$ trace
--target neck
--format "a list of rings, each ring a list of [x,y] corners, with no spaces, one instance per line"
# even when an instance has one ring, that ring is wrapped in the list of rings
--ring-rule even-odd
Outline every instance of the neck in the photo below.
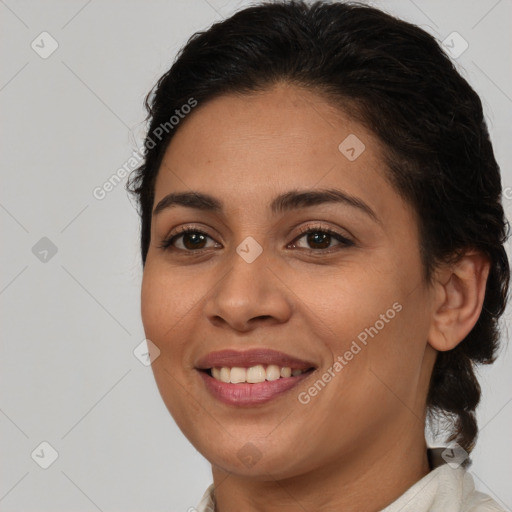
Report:
[[[358,451],[341,462],[337,460],[320,468],[292,478],[276,479],[269,474],[267,479],[259,476],[258,480],[226,472],[217,467],[213,467],[216,505],[215,512],[233,512],[241,510],[248,512],[288,512],[300,510],[314,510],[318,512],[331,512],[335,511],[352,512],[378,512],[393,502],[415,483],[429,473],[430,469],[424,435],[421,431],[421,437],[417,436],[406,443],[403,437],[393,437],[398,440],[393,445],[380,441],[372,443],[371,449]]]

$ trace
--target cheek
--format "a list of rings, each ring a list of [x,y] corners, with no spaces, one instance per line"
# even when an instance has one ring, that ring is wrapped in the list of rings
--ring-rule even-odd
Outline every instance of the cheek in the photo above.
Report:
[[[141,314],[144,327],[159,332],[168,330],[180,320],[193,305],[193,293],[194,287],[189,281],[187,285],[177,272],[171,272],[160,264],[148,262],[144,270],[141,289]]]
[[[344,385],[348,389],[360,385],[362,380],[368,379],[372,381],[377,378],[370,370],[387,380],[396,381],[399,375],[405,380],[414,378],[421,366],[428,326],[428,319],[426,311],[424,289],[415,284],[416,275],[411,268],[403,267],[399,272],[393,264],[379,269],[367,267],[363,272],[344,272],[337,277],[333,275],[322,281],[322,293],[308,293],[308,287],[298,284],[294,291],[302,298],[308,307],[305,312],[321,331],[316,333],[331,354],[333,362],[341,355],[345,367],[343,373],[348,379]]]
[[[395,323],[400,314],[396,309],[400,309],[400,304],[393,306],[395,302],[400,302],[402,295],[398,278],[389,273],[381,272],[372,272],[370,268],[358,271],[342,269],[338,273],[330,271],[326,276],[317,276],[313,279],[298,280],[293,286],[294,292],[307,307],[305,312],[313,313],[316,320],[317,325],[325,327],[325,336],[331,339],[332,349],[344,350],[347,342],[360,336],[364,341],[365,331],[377,323],[377,331],[384,332],[390,323]]]
[[[141,290],[141,315],[142,321],[147,337],[151,339],[153,333],[156,333],[161,328],[164,317],[165,306],[162,302],[162,288],[158,280],[154,279],[154,273],[146,266],[143,276]]]
[[[177,325],[180,319],[185,315],[183,303],[176,299],[180,296],[179,287],[163,272],[159,270],[157,265],[151,264],[146,264],[143,276],[141,290],[141,313],[142,321],[147,338],[151,339],[162,351],[165,347],[175,335],[173,327]]]
[[[190,273],[181,272],[177,269],[170,269],[167,265],[156,262],[146,263],[143,276],[141,290],[141,316],[146,336],[160,349],[162,361],[166,361],[174,368],[182,368],[187,366],[190,353],[190,341],[193,337],[199,321],[200,310],[204,297],[208,290],[208,281]]]
[[[188,403],[187,396],[183,383],[185,377],[183,361],[187,337],[182,320],[186,316],[187,304],[179,298],[186,296],[175,284],[176,279],[158,265],[148,261],[145,266],[141,288],[141,315],[146,337],[154,343],[160,351],[159,355],[151,365],[155,380],[165,404],[172,416],[179,419],[183,417],[188,409],[194,410],[195,405]]]

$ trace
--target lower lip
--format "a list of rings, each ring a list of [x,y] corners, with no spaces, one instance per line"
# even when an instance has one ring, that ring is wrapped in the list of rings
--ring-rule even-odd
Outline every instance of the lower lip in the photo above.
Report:
[[[249,406],[261,404],[268,402],[280,396],[291,389],[310,376],[312,372],[312,370],[297,376],[281,378],[273,381],[266,381],[254,384],[246,383],[235,384],[222,382],[210,376],[207,372],[199,371],[200,374],[207,388],[212,395],[220,401],[228,405],[243,406]]]

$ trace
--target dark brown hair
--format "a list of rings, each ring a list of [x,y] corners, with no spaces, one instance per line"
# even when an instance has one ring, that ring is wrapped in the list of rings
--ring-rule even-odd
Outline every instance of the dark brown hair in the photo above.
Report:
[[[145,143],[144,161],[130,178],[127,189],[137,197],[141,219],[141,253],[144,266],[149,244],[155,180],[164,152],[178,127],[169,126],[169,118],[192,98],[200,105],[224,93],[242,94],[263,90],[280,81],[319,91],[375,133],[385,148],[389,178],[395,189],[415,208],[420,226],[420,244],[426,282],[432,279],[433,271],[440,262],[454,261],[468,249],[476,249],[487,255],[491,263],[482,313],[469,335],[454,350],[438,353],[427,398],[428,420],[448,419],[448,441],[456,441],[468,452],[472,451],[478,432],[475,413],[482,392],[473,369],[476,363],[488,364],[495,360],[499,337],[498,321],[506,305],[510,273],[504,244],[508,236],[508,226],[501,203],[501,181],[478,95],[458,72],[435,39],[422,29],[369,6],[353,3],[282,1],[249,7],[191,37],[179,53],[173,65],[160,79],[146,99],[149,127]],[[155,131],[160,134],[155,143]]]

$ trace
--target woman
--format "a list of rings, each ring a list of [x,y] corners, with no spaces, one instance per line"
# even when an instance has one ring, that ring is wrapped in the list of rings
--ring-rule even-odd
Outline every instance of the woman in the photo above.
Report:
[[[510,271],[504,247],[508,229],[501,204],[501,181],[479,99],[430,35],[416,27],[368,6],[331,3],[276,2],[248,8],[192,37],[146,100],[150,120],[144,161],[128,185],[140,204],[143,272],[142,319],[153,357],[152,369],[164,403],[187,438],[212,463],[213,481],[197,510],[236,511],[485,511],[503,510],[489,497],[474,490],[472,476],[466,471],[477,435],[475,410],[481,396],[473,365],[494,361],[499,337],[497,322],[505,307]],[[425,444],[425,423],[447,425],[447,447],[435,450]]]

